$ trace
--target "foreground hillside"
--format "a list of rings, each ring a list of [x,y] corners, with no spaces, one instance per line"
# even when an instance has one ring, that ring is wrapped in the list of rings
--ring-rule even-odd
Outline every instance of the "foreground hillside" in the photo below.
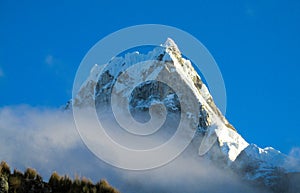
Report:
[[[51,176],[48,182],[43,181],[42,177],[39,175],[35,169],[29,168],[23,173],[19,171],[15,170],[12,173],[9,166],[6,162],[2,161],[0,165],[0,193],[62,193],[118,193],[120,192],[108,184],[107,180],[100,180],[100,182],[93,184],[89,179],[85,178],[78,179],[77,177],[74,181],[67,176],[59,176],[55,171]]]

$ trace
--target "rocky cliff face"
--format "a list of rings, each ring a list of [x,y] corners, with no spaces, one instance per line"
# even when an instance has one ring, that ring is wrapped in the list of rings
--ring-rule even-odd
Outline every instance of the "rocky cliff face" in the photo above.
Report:
[[[221,167],[231,168],[243,178],[248,181],[269,187],[275,192],[300,192],[299,187],[292,182],[299,178],[298,173],[289,173],[294,169],[288,167],[286,163],[287,157],[279,152],[271,148],[262,149],[253,144],[249,145],[238,133],[222,114],[215,104],[212,96],[189,60],[183,58],[180,51],[173,40],[169,39],[162,45],[155,48],[147,54],[133,53],[129,53],[122,57],[113,58],[108,64],[100,66],[95,65],[91,72],[90,76],[82,86],[77,96],[73,100],[73,106],[78,107],[83,107],[96,105],[98,109],[105,105],[112,106],[112,93],[115,93],[117,97],[128,99],[129,108],[132,113],[137,112],[148,112],[152,105],[164,105],[168,112],[177,113],[184,113],[192,121],[192,125],[196,125],[199,141],[209,139],[208,147],[203,149],[195,150],[195,153],[205,157]],[[190,103],[190,100],[180,100],[183,95],[190,96],[196,99],[196,103]],[[196,104],[199,111],[195,114],[191,109]],[[172,86],[168,85],[171,81]]]

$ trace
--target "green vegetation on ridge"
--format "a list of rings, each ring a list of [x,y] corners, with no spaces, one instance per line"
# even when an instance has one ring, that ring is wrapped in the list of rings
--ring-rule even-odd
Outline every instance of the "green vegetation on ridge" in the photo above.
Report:
[[[42,178],[35,169],[29,168],[23,173],[15,169],[12,173],[9,166],[6,162],[2,161],[0,165],[0,193],[119,193],[119,191],[114,188],[105,180],[99,180],[101,181],[93,185],[92,181],[86,178],[81,178],[80,180],[77,176],[74,180],[67,176],[61,176],[55,172],[51,176],[48,182],[44,182]]]

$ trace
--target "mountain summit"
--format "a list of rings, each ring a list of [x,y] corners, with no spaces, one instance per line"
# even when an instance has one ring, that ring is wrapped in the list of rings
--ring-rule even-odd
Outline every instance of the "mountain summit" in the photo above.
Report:
[[[123,56],[113,58],[106,64],[101,66],[96,64],[91,70],[90,75],[81,87],[77,95],[72,102],[74,108],[91,107],[95,105],[97,109],[107,105],[113,107],[113,92],[117,97],[126,99],[118,103],[117,106],[122,107],[127,105],[132,116],[136,115],[140,112],[149,112],[160,114],[164,107],[167,112],[175,114],[181,113],[185,115],[190,123],[190,127],[185,128],[187,132],[196,128],[196,134],[192,142],[197,147],[193,151],[199,156],[204,157],[220,167],[232,170],[239,175],[245,180],[251,183],[266,187],[275,192],[300,192],[300,187],[296,182],[299,177],[299,161],[289,157],[270,147],[262,149],[254,144],[248,144],[243,138],[222,114],[215,104],[210,92],[193,66],[191,62],[183,57],[178,47],[172,39],[168,38],[166,42],[150,51],[146,54],[142,54],[138,52],[128,53]],[[179,101],[184,94],[196,98],[196,103],[193,103],[188,100]],[[198,112],[191,110],[197,104]],[[171,88],[166,82],[173,82]],[[174,91],[180,88],[179,92]],[[159,106],[153,110],[154,106]]]

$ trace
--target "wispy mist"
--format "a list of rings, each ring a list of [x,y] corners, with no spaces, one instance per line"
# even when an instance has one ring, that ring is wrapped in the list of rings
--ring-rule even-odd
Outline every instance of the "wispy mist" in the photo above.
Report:
[[[76,174],[80,176],[85,176],[95,181],[105,178],[122,192],[129,193],[145,193],[156,192],[179,193],[211,192],[215,193],[220,192],[259,192],[261,191],[248,185],[240,179],[232,172],[218,168],[206,160],[197,156],[197,151],[186,151],[179,157],[170,163],[164,166],[155,169],[143,171],[130,171],[116,168],[105,163],[92,154],[83,143],[76,129],[71,112],[58,109],[38,108],[23,105],[25,106],[4,107],[0,109],[0,159],[8,162],[12,168],[24,169],[28,167],[36,168],[43,176],[46,181],[54,170],[61,174],[67,174],[72,177]],[[124,157],[124,159],[130,160],[130,157]],[[90,127],[87,123],[86,127]]]

